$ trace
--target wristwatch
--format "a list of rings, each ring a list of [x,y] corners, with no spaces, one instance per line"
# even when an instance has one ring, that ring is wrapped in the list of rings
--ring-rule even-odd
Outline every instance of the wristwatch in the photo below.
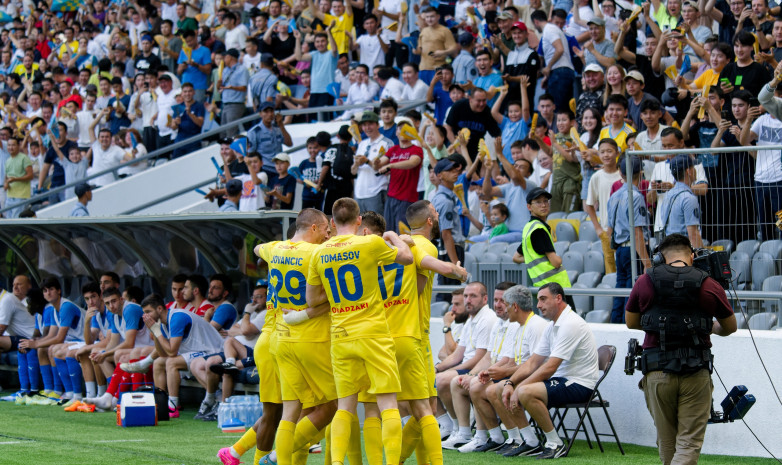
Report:
[[[450,326],[444,326],[442,329],[443,334],[445,334],[449,333],[452,329]]]

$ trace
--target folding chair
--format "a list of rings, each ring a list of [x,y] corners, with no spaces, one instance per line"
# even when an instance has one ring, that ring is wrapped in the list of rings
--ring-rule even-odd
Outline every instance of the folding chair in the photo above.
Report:
[[[621,453],[625,454],[607,409],[609,402],[603,399],[598,388],[609,372],[616,355],[616,347],[612,345],[602,345],[598,350],[598,358],[599,368],[602,372],[593,392],[586,403],[578,403],[555,406],[552,420],[555,425],[555,430],[562,430],[568,443],[567,447],[563,456],[567,455],[574,443],[579,431],[583,431],[590,449],[592,445],[584,419],[588,419],[600,451],[605,452],[599,436],[613,436]],[[589,412],[589,408],[602,408],[612,432],[608,433],[598,433]],[[566,416],[570,409],[575,409],[579,419],[577,426],[573,429],[566,428],[564,422]],[[568,436],[568,431],[574,432],[572,437]]]

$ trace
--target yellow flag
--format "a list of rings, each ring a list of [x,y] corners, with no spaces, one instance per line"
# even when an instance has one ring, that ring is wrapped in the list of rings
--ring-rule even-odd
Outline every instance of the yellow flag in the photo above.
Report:
[[[459,183],[461,184],[455,184],[453,190],[461,202],[463,206],[466,206],[467,204],[465,200],[465,195],[464,188],[463,184]]]
[[[576,127],[572,127],[570,131],[570,135],[574,142],[576,142],[578,146],[579,151],[584,152],[588,149],[581,139],[579,135]]]
[[[707,83],[703,86],[702,93],[702,97],[705,99],[704,104],[700,108],[698,112],[697,117],[699,120],[703,118],[704,117],[706,108],[705,107],[705,102],[708,98],[710,87],[711,86]]]

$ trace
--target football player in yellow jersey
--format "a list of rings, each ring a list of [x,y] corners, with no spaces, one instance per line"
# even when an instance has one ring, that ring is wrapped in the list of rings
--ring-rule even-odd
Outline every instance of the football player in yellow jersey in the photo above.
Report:
[[[421,320],[419,304],[418,274],[422,272],[439,272],[453,279],[466,280],[467,271],[458,266],[438,260],[417,247],[411,247],[415,263],[406,266],[392,265],[378,267],[378,278],[385,303],[386,315],[390,332],[395,344],[396,358],[401,380],[401,391],[397,398],[401,401],[408,401],[414,418],[421,424],[423,444],[431,465],[442,465],[442,450],[438,423],[432,414],[427,378],[428,365],[424,359],[424,352],[421,346]],[[362,392],[358,399],[365,403],[366,418],[364,425],[364,437],[368,438],[368,431],[377,435],[380,431],[380,422],[378,409],[373,396]],[[363,234],[381,235],[386,229],[385,219],[377,213],[369,212],[362,217]],[[375,448],[371,441],[366,441],[365,447],[370,465],[382,464],[382,450]]]
[[[340,198],[332,206],[332,221],[338,234],[320,246],[311,259],[306,292],[307,306],[316,307],[327,300],[330,304],[331,320],[331,357],[338,398],[338,408],[331,425],[331,464],[343,464],[351,434],[351,423],[356,414],[358,393],[364,389],[376,396],[382,419],[382,439],[387,465],[398,465],[401,445],[401,420],[397,406],[396,393],[400,391],[399,375],[396,363],[394,345],[387,325],[380,288],[375,284],[378,278],[377,267],[396,263],[404,266],[413,263],[413,256],[407,244],[394,232],[386,232],[382,239],[377,236],[356,236],[361,224],[358,204],[352,198]]]
[[[309,443],[329,424],[336,410],[337,394],[331,367],[328,302],[321,303],[320,316],[311,319],[307,314],[306,293],[307,276],[310,272],[310,260],[315,249],[329,237],[330,231],[327,217],[320,210],[306,209],[300,212],[296,221],[296,232],[290,240],[278,242],[269,247],[260,246],[255,250],[269,265],[269,276],[276,302],[276,325],[277,345],[275,354],[280,376],[283,407],[282,419],[277,429],[276,450],[266,459],[262,459],[260,463],[277,463],[281,465],[291,465],[294,451],[303,452],[306,461]],[[305,416],[299,420],[303,408]]]

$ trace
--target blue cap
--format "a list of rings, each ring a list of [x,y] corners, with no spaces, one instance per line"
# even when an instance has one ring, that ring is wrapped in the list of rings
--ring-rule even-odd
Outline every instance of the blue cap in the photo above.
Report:
[[[632,172],[633,176],[641,172],[641,163],[640,159],[636,156],[631,156],[630,159],[631,160]],[[626,174],[626,165],[627,161],[625,157],[622,157],[618,163],[618,167],[622,174]]]
[[[671,172],[675,177],[679,173],[683,173],[686,169],[695,165],[695,162],[692,156],[687,154],[677,154],[670,162],[670,168]]]
[[[260,106],[259,111],[263,111],[267,109],[274,109],[274,104],[270,102],[262,102]]]
[[[444,171],[448,171],[452,169],[457,164],[451,160],[446,158],[438,161],[434,168],[435,175],[439,174]]]
[[[227,195],[232,196],[237,195],[241,193],[243,189],[243,185],[241,181],[237,179],[231,179],[226,183],[225,188]]]

